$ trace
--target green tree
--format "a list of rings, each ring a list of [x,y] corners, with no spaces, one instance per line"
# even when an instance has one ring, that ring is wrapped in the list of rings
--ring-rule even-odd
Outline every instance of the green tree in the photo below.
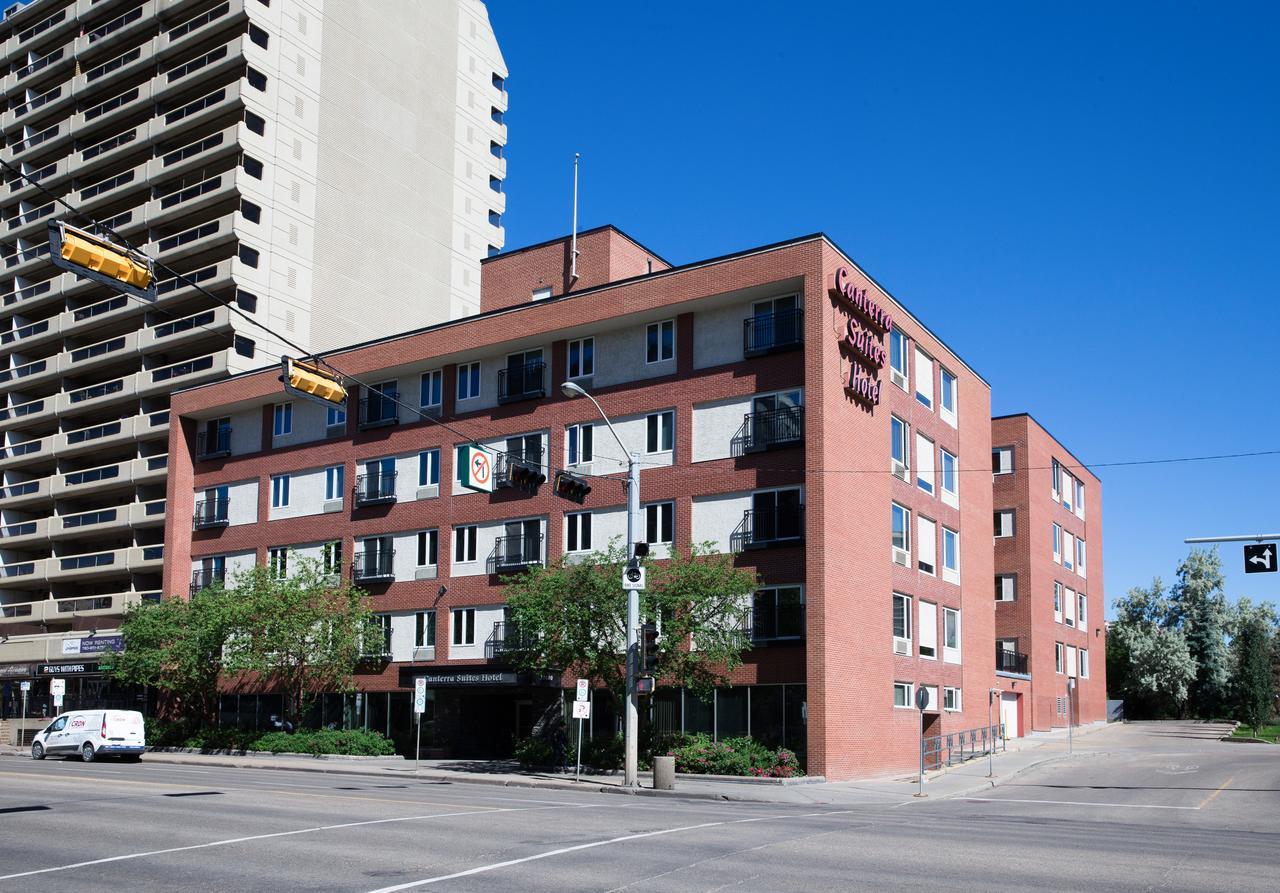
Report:
[[[1272,626],[1255,611],[1241,620],[1232,643],[1235,667],[1234,688],[1236,718],[1253,728],[1255,732],[1265,724],[1272,714],[1275,692],[1272,664],[1274,637]]]
[[[1160,579],[1156,578],[1148,589],[1135,587],[1113,604],[1115,619],[1108,634],[1108,686],[1111,694],[1124,699],[1126,712],[1130,717],[1181,714],[1185,709],[1191,685],[1196,676],[1196,664],[1183,633],[1172,627],[1172,605]]]
[[[1171,626],[1182,631],[1185,636],[1190,653],[1196,664],[1196,674],[1189,693],[1190,707],[1202,718],[1220,717],[1228,712],[1230,701],[1230,656],[1226,638],[1234,616],[1223,591],[1224,583],[1220,557],[1216,548],[1208,549],[1193,549],[1177,569],[1178,581],[1171,591]]]
[[[354,671],[366,644],[383,632],[373,624],[366,593],[326,574],[318,562],[304,558],[292,566],[288,576],[277,575],[269,567],[257,566],[235,576],[231,590],[238,605],[234,634],[228,639],[224,669],[250,682],[282,693],[285,718],[299,721],[310,697],[322,692],[348,691],[354,688]]]
[[[569,672],[598,681],[620,696],[625,688],[626,596],[620,582],[626,559],[625,548],[616,541],[607,549],[575,562],[558,561],[546,567],[534,567],[506,579],[506,598],[513,627],[519,630],[519,647],[512,655],[524,670]],[[647,564],[647,588],[641,595],[641,619],[660,622],[660,635],[655,675],[667,684],[686,687],[700,694],[726,681],[726,674],[741,664],[741,654],[751,646],[746,620],[756,583],[754,573],[734,567],[732,556],[716,553],[708,544],[674,554],[671,559]]]

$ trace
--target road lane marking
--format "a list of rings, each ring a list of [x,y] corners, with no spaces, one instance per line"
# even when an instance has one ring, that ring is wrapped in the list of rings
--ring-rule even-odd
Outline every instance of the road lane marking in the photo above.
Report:
[[[766,821],[788,820],[849,814],[856,810],[835,810],[794,815],[783,814],[734,820],[725,820],[631,834],[556,849],[523,857],[472,868],[450,874],[380,888],[370,893],[393,893],[498,870],[504,868],[603,846],[677,833],[734,825]]]
[[[1226,789],[1227,789],[1235,776],[1231,776],[1216,789],[1205,797],[1198,806],[1197,809],[1202,809],[1210,803]]]
[[[1164,809],[1171,810],[1199,810],[1200,806],[1155,805],[1151,804],[1132,804],[1053,800],[1001,798],[961,797],[950,802],[960,802],[969,801],[1001,803],[1019,803],[1116,808]]]

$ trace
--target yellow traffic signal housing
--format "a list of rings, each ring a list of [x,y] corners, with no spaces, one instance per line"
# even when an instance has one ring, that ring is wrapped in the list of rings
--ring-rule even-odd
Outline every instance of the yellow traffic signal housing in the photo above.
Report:
[[[84,230],[59,221],[51,221],[49,225],[50,257],[55,266],[71,271],[77,275],[109,286],[147,301],[156,301],[156,292],[153,260],[137,251],[118,245]]]
[[[283,372],[282,379],[285,391],[329,407],[345,408],[347,400],[347,391],[342,383],[335,375],[323,370],[316,364],[284,357],[282,361]]]

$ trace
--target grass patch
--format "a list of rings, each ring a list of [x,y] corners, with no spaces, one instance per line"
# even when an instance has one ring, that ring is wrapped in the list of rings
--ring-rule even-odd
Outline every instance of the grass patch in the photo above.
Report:
[[[1280,737],[1280,725],[1275,724],[1264,726],[1256,731],[1249,727],[1242,724],[1234,730],[1232,737],[1243,738],[1258,738],[1275,744]]]

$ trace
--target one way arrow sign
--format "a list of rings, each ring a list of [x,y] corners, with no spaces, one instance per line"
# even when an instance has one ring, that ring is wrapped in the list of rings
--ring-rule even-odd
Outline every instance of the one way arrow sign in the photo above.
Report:
[[[1278,569],[1276,558],[1276,543],[1260,543],[1244,545],[1244,561],[1246,574],[1259,573],[1276,573]]]

